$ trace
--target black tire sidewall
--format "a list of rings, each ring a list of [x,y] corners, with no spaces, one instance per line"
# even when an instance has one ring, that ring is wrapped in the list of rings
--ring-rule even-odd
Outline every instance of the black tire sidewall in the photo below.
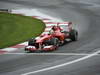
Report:
[[[71,30],[70,35],[70,39],[73,41],[77,41],[78,37],[78,33],[77,30],[73,30],[75,29]]]

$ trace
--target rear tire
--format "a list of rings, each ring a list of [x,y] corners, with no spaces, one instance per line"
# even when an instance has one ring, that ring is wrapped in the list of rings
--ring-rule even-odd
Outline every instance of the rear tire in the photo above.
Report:
[[[78,32],[75,30],[71,30],[70,35],[70,39],[73,41],[77,41],[78,37]]]

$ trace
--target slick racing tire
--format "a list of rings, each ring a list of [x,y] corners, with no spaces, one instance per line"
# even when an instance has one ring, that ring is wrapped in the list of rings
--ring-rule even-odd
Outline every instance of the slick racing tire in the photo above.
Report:
[[[78,32],[77,31],[73,29],[72,31],[71,29],[70,35],[70,39],[73,41],[77,41],[78,37]]]
[[[31,39],[28,41],[28,45],[33,46],[35,43],[35,39]]]
[[[50,40],[50,44],[55,46],[59,46],[60,42],[61,41],[57,38],[53,38]]]

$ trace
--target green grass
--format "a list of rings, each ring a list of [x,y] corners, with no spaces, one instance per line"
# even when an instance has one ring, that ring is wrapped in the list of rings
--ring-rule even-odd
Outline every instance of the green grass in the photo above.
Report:
[[[3,48],[18,44],[19,43],[23,42],[31,38],[34,38],[40,34],[41,34],[41,31],[42,33],[45,27],[45,24],[40,20],[30,17],[24,16],[13,14],[6,13],[0,12],[0,48]]]

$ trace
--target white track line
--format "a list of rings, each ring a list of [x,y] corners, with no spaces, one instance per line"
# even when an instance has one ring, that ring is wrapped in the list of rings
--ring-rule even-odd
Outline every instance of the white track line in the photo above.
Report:
[[[54,66],[45,68],[38,70],[30,72],[28,72],[20,75],[28,75],[37,73],[47,71],[51,70],[65,66],[78,62],[89,58],[94,56],[98,54],[99,52],[100,54],[100,48],[99,51],[95,52],[91,54],[78,59],[64,63]]]
[[[47,55],[45,56],[51,55],[53,55],[56,56],[54,55],[59,56],[61,55],[61,56],[74,55],[86,55],[84,56],[89,55],[93,54],[91,53],[5,53],[3,54],[15,55],[13,54],[20,55],[39,55],[37,56],[41,55],[39,56],[44,56]],[[96,55],[100,55],[100,54],[96,54]]]

